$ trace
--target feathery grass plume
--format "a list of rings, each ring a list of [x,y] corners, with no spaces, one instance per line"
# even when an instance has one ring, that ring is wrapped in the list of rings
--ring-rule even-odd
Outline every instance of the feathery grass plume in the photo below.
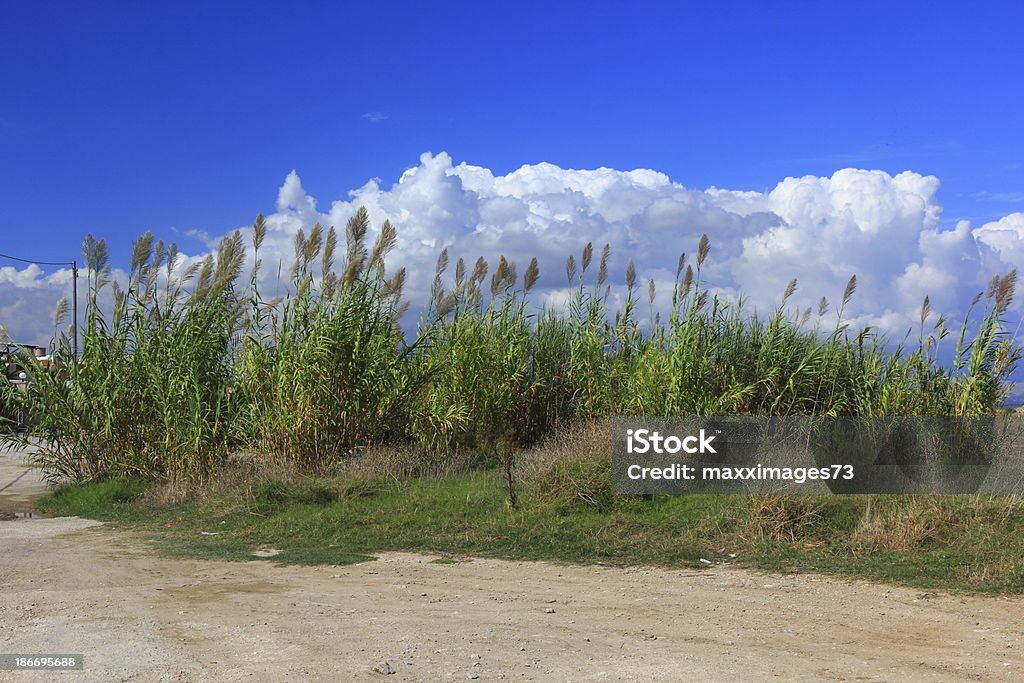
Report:
[[[296,281],[304,276],[302,256],[305,252],[305,246],[306,240],[304,230],[299,227],[293,239],[294,260],[291,272],[291,277]]]
[[[633,259],[629,259],[627,263],[625,277],[627,288],[631,290],[635,286],[636,280],[636,268]]]
[[[267,227],[264,215],[260,212],[255,219],[253,226],[253,243],[254,249],[257,253],[262,245],[265,239],[267,231]]]
[[[68,301],[66,297],[62,297],[55,306],[52,317],[54,327],[53,338],[53,344],[55,352],[62,344],[60,333],[60,328],[65,322],[67,318],[69,307]]]
[[[163,265],[168,254],[168,247],[161,238],[156,243],[153,254],[152,265],[154,271],[158,271]],[[154,277],[156,277],[156,272],[154,272]]]
[[[812,314],[812,309],[808,305],[804,310],[800,318],[799,325],[805,325],[809,320]]]
[[[570,285],[572,284],[575,277],[576,271],[576,263],[574,257],[570,254],[566,262],[565,273],[566,271],[567,280]]]
[[[449,264],[449,253],[446,246],[440,253],[436,262],[435,271],[435,278],[440,279],[446,270]]]
[[[112,282],[112,297],[114,305],[113,312],[113,320],[119,320],[124,313],[126,304],[127,295],[122,289],[119,283],[116,280]],[[168,306],[173,305],[173,302],[168,301]]]
[[[411,301],[403,301],[393,308],[391,314],[392,320],[391,333],[394,338],[403,344],[405,343],[405,335],[402,326],[402,320],[406,315],[411,305]]]
[[[920,312],[920,322],[922,329],[925,323],[931,312],[931,308],[930,297],[926,295],[923,301]]]
[[[174,272],[178,265],[180,254],[179,248],[176,242],[171,242],[167,247],[165,263],[166,270],[165,274],[169,281],[172,277]]]
[[[819,302],[818,307],[818,318],[826,315],[829,308],[829,303],[826,297],[822,296]]]
[[[109,257],[107,245],[104,239],[97,240],[89,233],[86,237],[83,244],[83,256],[87,271],[87,275],[90,279],[90,283],[99,283],[104,282],[109,273]]]
[[[92,236],[92,232],[87,232],[85,235],[85,240],[82,241],[82,258],[85,262],[85,267],[92,271],[93,268],[93,261],[96,248],[96,239]]]
[[[185,268],[179,279],[179,283],[186,284],[192,281],[206,262],[206,258],[198,261],[195,261]]]
[[[686,264],[686,256],[685,252],[681,252],[677,262],[676,279],[680,277]]]
[[[466,280],[466,267],[464,259],[461,257],[456,261],[455,274],[455,282],[456,286],[460,286],[464,284]]]
[[[995,296],[996,290],[1000,283],[1002,277],[998,274],[994,274],[990,279],[985,290],[985,297],[992,300]]]
[[[689,292],[692,286],[694,279],[694,271],[692,265],[687,265],[682,284],[682,290],[683,296],[686,296]]]
[[[477,284],[482,283],[486,277],[489,267],[488,262],[481,256],[476,260],[470,280],[471,283]]]
[[[598,286],[602,285],[606,282],[608,273],[608,261],[610,253],[610,245],[606,243],[602,249],[602,252],[599,261],[598,277],[596,282]]]
[[[994,293],[995,309],[999,315],[1009,308],[1015,294],[1017,274],[1016,268],[999,278]]]
[[[524,274],[523,289],[524,294],[528,294],[536,283],[539,277],[539,267],[537,258],[533,256]]]
[[[847,303],[848,304],[856,290],[857,284],[857,277],[855,273],[849,280],[844,290],[842,301],[844,308]]]
[[[442,295],[437,304],[435,314],[437,318],[444,318],[454,311],[461,294],[462,288],[457,287]]]
[[[229,236],[222,238],[219,243],[213,285],[216,295],[221,295],[233,289],[243,268],[245,257],[243,237],[241,231],[237,230]]]
[[[314,263],[319,257],[323,244],[324,228],[319,222],[313,226],[305,243],[302,256],[304,265],[308,270],[309,265]]]
[[[436,262],[434,278],[431,288],[431,295],[430,299],[431,303],[435,308],[435,313],[439,313],[440,305],[445,297],[445,289],[442,283],[442,277],[449,263],[449,258],[448,249],[444,248],[440,253]]]
[[[648,293],[649,302],[652,306],[656,297],[656,287],[654,279],[649,279]]]
[[[193,290],[193,298],[199,297],[209,291],[213,284],[214,276],[214,260],[212,255],[207,255],[199,264]]]
[[[335,254],[338,250],[338,231],[333,225],[327,229],[327,236],[324,240],[324,255],[321,261],[321,270],[326,274],[330,272],[334,269],[334,258]]]
[[[505,278],[503,284],[503,289],[508,290],[512,289],[516,286],[517,280],[517,265],[513,262],[509,262],[506,271]]]
[[[591,263],[593,255],[593,246],[592,242],[588,242],[584,248],[581,257],[581,275],[585,275],[586,271]]]
[[[385,288],[389,295],[394,297],[396,300],[401,298],[403,289],[406,281],[407,272],[404,266],[399,268],[391,278],[385,282]]]
[[[463,288],[463,294],[466,301],[472,306],[479,306],[483,298],[482,285],[488,272],[489,265],[483,257],[478,257],[471,272]]]
[[[135,240],[132,245],[130,264],[130,272],[135,276],[149,260],[152,254],[153,242],[154,238],[152,232],[148,231]]]
[[[705,233],[701,235],[698,244],[698,248],[696,262],[698,271],[700,270],[710,251],[710,241],[708,235]]]
[[[64,324],[68,315],[69,307],[68,299],[66,297],[62,297],[57,303],[53,312],[53,323],[55,328],[58,328]]]
[[[325,237],[321,260],[321,286],[323,295],[328,298],[332,298],[338,278],[334,271],[334,261],[338,243],[338,237],[337,232],[334,226],[330,226],[327,231]]]
[[[180,254],[178,246],[174,241],[167,245],[164,271],[165,284],[164,297],[166,305],[171,305],[171,299],[177,296],[178,284],[175,272],[179,264],[179,260]]]
[[[510,264],[504,256],[500,256],[498,266],[492,276],[491,287],[491,293],[495,298],[505,288],[509,273]]]
[[[387,256],[393,249],[397,242],[397,230],[389,220],[385,220],[372,249],[368,263],[368,271],[376,277],[381,277],[384,271],[384,263]]]
[[[782,300],[784,304],[793,294],[796,290],[797,286],[797,278],[792,278],[788,284],[783,294]]]
[[[359,207],[356,212],[349,220],[346,225],[346,242],[347,250],[345,266],[341,280],[344,285],[350,286],[362,276],[367,257],[366,238],[369,227],[369,215],[365,207]]]
[[[842,332],[846,329],[846,325],[843,321],[843,316],[846,307],[852,298],[856,290],[857,284],[857,277],[854,273],[849,280],[845,288],[840,306],[837,312],[837,322],[836,333]]]

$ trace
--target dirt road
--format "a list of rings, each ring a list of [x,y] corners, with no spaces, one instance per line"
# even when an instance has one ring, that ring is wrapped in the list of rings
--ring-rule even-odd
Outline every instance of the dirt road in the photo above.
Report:
[[[638,681],[880,680],[895,681],[1018,680],[1024,673],[1024,599],[961,597],[816,576],[773,576],[725,567],[698,572],[573,566],[480,560],[443,564],[412,554],[385,554],[376,561],[345,567],[278,567],[266,561],[236,563],[158,558],[124,532],[76,518],[0,521],[0,653],[84,653],[85,670],[52,674],[0,672],[0,680],[137,681],[333,681],[356,680],[423,681],[465,680]]]

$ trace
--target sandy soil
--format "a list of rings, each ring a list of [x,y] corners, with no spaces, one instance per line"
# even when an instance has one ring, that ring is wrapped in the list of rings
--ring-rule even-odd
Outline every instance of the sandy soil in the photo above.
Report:
[[[45,492],[47,487],[38,470],[28,466],[28,460],[31,454],[31,449],[24,449],[15,454],[7,450],[0,449],[0,517],[12,514],[23,513],[31,509],[31,501]]]
[[[385,554],[376,561],[345,567],[278,567],[265,560],[242,563],[177,560],[156,557],[127,533],[75,518],[0,521],[0,653],[76,653],[85,655],[85,671],[53,673],[0,672],[0,680],[148,681],[461,680],[644,681],[875,680],[898,681],[1017,680],[1024,672],[1024,600],[953,596],[817,576],[773,576],[723,566],[700,572],[479,560],[442,564],[420,555]],[[11,470],[0,467],[0,487],[9,482]]]

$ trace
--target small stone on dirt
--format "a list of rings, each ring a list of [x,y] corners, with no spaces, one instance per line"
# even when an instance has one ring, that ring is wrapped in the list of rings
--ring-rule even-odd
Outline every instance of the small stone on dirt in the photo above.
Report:
[[[396,673],[396,670],[391,666],[390,662],[385,661],[376,665],[373,669],[374,672],[379,673],[383,675],[392,675]]]

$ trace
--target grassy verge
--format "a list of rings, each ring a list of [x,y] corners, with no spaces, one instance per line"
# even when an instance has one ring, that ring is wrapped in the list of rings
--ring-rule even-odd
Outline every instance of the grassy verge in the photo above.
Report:
[[[109,520],[147,535],[161,551],[171,555],[230,560],[254,560],[254,550],[279,550],[270,560],[284,564],[340,564],[363,560],[382,551],[418,551],[446,555],[582,563],[640,564],[673,567],[705,567],[705,560],[784,572],[820,571],[914,586],[982,593],[1024,593],[1024,502],[1016,498],[967,496],[925,497],[865,496],[786,497],[701,495],[639,499],[563,495],[549,486],[525,486],[518,511],[506,504],[503,473],[497,469],[475,471],[439,479],[423,477],[404,479],[264,477],[211,486],[201,495],[181,496],[162,487],[128,480],[65,486],[38,502],[47,511]]]

